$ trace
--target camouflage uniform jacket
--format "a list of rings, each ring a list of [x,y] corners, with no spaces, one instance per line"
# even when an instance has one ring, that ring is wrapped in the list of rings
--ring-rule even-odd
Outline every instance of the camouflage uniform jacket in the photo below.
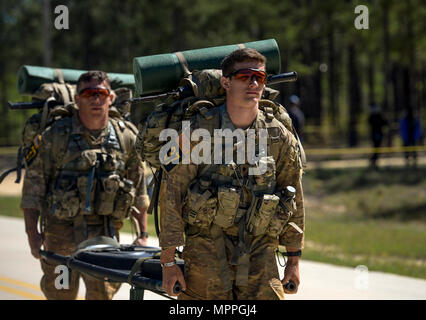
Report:
[[[271,243],[278,240],[278,244],[302,250],[304,239],[304,219],[305,215],[304,211],[302,181],[302,167],[297,147],[297,142],[293,135],[276,119],[268,119],[263,111],[259,110],[256,118],[250,128],[257,130],[265,127],[265,123],[269,123],[275,130],[268,131],[268,155],[272,156],[276,164],[276,185],[275,190],[282,190],[287,186],[293,186],[296,190],[296,196],[295,200],[297,208],[284,228],[277,238],[271,239]],[[183,218],[184,199],[191,182],[203,172],[214,164],[205,164],[195,165],[194,163],[186,164],[178,163],[165,176],[160,194],[161,220],[160,247],[164,248],[175,247],[184,245],[185,222]],[[221,117],[221,129],[235,129],[223,104],[221,115],[219,112],[220,108],[213,108],[214,117]],[[191,132],[200,127],[200,120],[202,116],[198,114],[191,122]],[[238,232],[237,225],[224,230],[226,234],[235,236]],[[223,165],[219,165],[219,170],[223,169]]]
[[[35,138],[35,143],[41,144],[38,155],[33,162],[26,170],[22,194],[21,209],[36,209],[42,212],[46,212],[48,208],[47,199],[48,195],[52,192],[54,182],[58,175],[60,168],[67,162],[66,157],[70,157],[69,142],[57,137],[64,134],[64,126],[68,133],[68,140],[70,140],[69,136],[77,136],[84,141],[83,145],[91,149],[101,148],[105,154],[106,153],[118,155],[120,165],[119,172],[120,177],[131,180],[136,188],[136,195],[134,205],[139,208],[146,208],[149,204],[149,199],[147,195],[144,172],[144,164],[134,149],[134,145],[136,138],[136,129],[132,130],[128,128],[132,125],[109,118],[109,123],[105,128],[97,132],[100,136],[94,137],[88,129],[84,127],[80,120],[76,112],[72,118],[66,118],[56,121],[39,136]],[[106,148],[103,142],[110,132],[113,127],[116,133],[119,129],[123,133],[121,136],[127,135],[125,141],[118,141],[121,150],[114,150]],[[129,145],[123,146],[124,143]]]

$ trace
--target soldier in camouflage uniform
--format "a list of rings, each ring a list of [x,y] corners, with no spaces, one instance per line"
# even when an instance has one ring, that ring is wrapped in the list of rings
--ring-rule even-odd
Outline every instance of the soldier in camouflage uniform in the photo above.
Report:
[[[63,255],[70,255],[76,251],[79,242],[101,236],[120,238],[118,232],[122,225],[122,220],[130,214],[137,220],[141,233],[134,244],[146,245],[146,212],[149,202],[146,192],[144,165],[134,148],[137,130],[131,123],[123,120],[109,117],[108,112],[114,97],[107,74],[101,71],[91,71],[81,75],[78,81],[75,99],[78,109],[72,117],[66,117],[56,121],[35,139],[34,143],[39,151],[37,157],[26,170],[21,205],[24,212],[26,231],[32,255],[40,260],[39,250],[44,243],[44,249]],[[77,271],[70,272],[69,289],[56,289],[54,280],[59,276],[55,271],[56,265],[41,258],[42,271],[41,288],[47,299],[76,299],[78,291],[79,275]],[[119,287],[119,283],[111,283],[93,278],[87,275],[82,275],[86,288],[86,299],[111,299]],[[41,214],[41,228],[40,233],[36,225]]]
[[[297,141],[292,133],[269,113],[258,109],[266,76],[265,69],[266,58],[254,49],[240,49],[227,56],[222,63],[222,74],[221,83],[226,92],[226,102],[221,106],[198,114],[192,118],[190,123],[191,131],[200,128],[206,128],[212,137],[214,129],[241,129],[248,136],[247,128],[258,131],[262,128],[267,130],[267,156],[259,158],[268,169],[255,172],[261,167],[245,163],[237,165],[233,162],[223,162],[219,164],[195,164],[192,158],[190,164],[179,163],[172,166],[168,164],[164,180],[163,195],[160,199],[161,211],[161,223],[160,244],[162,248],[161,259],[163,270],[163,288],[170,295],[174,295],[172,287],[178,280],[184,291],[179,295],[178,299],[284,299],[284,293],[296,293],[300,282],[299,261],[304,239],[304,210],[301,177],[303,172]],[[285,246],[289,255],[284,272],[284,279],[280,281],[274,252],[279,245]],[[183,256],[185,263],[184,276],[175,262],[175,248],[184,245]],[[282,286],[290,280],[296,284],[296,290],[290,292]],[[182,146],[180,155],[186,154]],[[186,138],[181,134],[179,142]]]

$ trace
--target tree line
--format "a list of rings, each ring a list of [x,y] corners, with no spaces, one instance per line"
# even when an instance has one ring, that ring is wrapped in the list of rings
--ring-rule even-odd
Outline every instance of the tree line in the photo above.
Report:
[[[134,57],[274,38],[280,47],[282,71],[297,71],[300,77],[296,83],[277,85],[276,89],[280,90],[279,102],[287,106],[290,94],[299,95],[308,128],[322,134],[306,134],[306,143],[355,146],[360,144],[369,104],[374,101],[380,105],[391,123],[396,123],[404,110],[412,109],[420,115],[424,109],[426,100],[426,8],[422,0],[382,0],[362,1],[340,0],[297,0],[293,1],[275,0],[237,0],[221,1],[199,0],[188,1],[180,0],[101,0],[1,0],[0,5],[0,115],[2,119],[0,126],[0,145],[17,145],[23,122],[31,112],[9,111],[6,105],[7,100],[22,101],[24,97],[18,95],[16,84],[16,74],[20,66],[24,64],[76,69],[100,69],[109,72],[132,73],[132,61]],[[69,11],[69,30],[56,30],[53,23],[55,18],[54,7],[65,4]],[[356,18],[355,7],[362,4],[368,8],[368,29],[358,30],[354,24]],[[388,145],[393,143],[395,130],[389,130]],[[132,117],[139,121],[137,109]]]

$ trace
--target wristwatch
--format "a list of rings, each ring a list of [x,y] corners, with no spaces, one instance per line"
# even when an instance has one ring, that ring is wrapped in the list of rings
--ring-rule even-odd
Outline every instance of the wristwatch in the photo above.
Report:
[[[161,267],[170,267],[174,265],[176,265],[176,260],[172,260],[174,261],[163,263],[161,263]]]
[[[300,256],[302,255],[302,251],[300,250],[293,252],[282,252],[282,255],[287,256]]]

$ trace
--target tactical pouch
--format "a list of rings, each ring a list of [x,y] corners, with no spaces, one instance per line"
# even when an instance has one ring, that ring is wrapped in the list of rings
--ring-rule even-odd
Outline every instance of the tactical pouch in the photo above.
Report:
[[[97,154],[95,150],[85,150],[81,152],[81,156],[79,157],[76,166],[77,171],[86,172],[90,170],[94,167],[96,166],[97,156]]]
[[[95,183],[92,183],[90,191],[90,198],[91,199],[87,199],[87,189],[89,178],[87,175],[82,176],[78,177],[77,181],[77,185],[79,196],[79,206],[83,215],[89,215],[94,213],[94,209],[91,205],[94,201],[94,197]],[[86,207],[88,200],[90,205],[89,208]]]
[[[267,230],[267,234],[272,237],[276,238],[277,237],[282,233],[283,229],[291,217],[294,211],[293,210],[289,210],[288,205],[284,204],[280,201],[280,202]],[[294,203],[294,199],[290,201]]]
[[[275,185],[276,177],[276,164],[274,159],[271,155],[267,157],[261,157],[258,162],[256,167],[252,168],[257,187],[265,187]]]
[[[247,229],[253,236],[257,236],[266,233],[267,229],[276,210],[277,206],[279,202],[279,197],[275,195],[264,194],[263,197],[258,200],[258,204],[256,205],[256,209],[252,211],[251,215],[248,221]]]
[[[121,220],[128,217],[135,198],[136,190],[134,186],[132,181],[127,179],[123,179],[119,184],[119,188],[116,197],[114,205],[114,210],[112,216],[117,219]]]
[[[120,177],[117,175],[112,175],[105,178],[101,178],[99,181],[99,192],[97,193],[96,202],[95,208],[98,215],[111,215],[114,211],[114,204],[115,200],[119,187],[120,181]]]
[[[79,204],[80,202],[76,188],[73,188],[69,190],[63,190],[59,189],[54,192],[48,199],[49,204],[50,208],[50,213],[58,219],[61,220],[72,220],[78,214],[79,210]]]
[[[183,220],[191,225],[201,228],[208,228],[211,224],[216,214],[217,208],[217,197],[212,197],[212,193],[208,188],[200,189],[199,184],[195,183],[188,189],[184,203],[185,203],[183,210]]]
[[[100,169],[101,167],[102,172],[109,172],[116,171],[118,168],[120,164],[119,161],[120,163],[119,159],[117,159],[116,155],[112,154],[102,154],[101,157],[102,161],[101,162]]]
[[[286,193],[285,191],[281,191],[281,195],[278,207],[272,219],[267,231],[268,235],[275,238],[279,236],[282,232],[287,223],[293,214],[296,210],[295,195]]]
[[[216,216],[214,220],[215,224],[223,228],[228,228],[234,225],[235,217],[237,213],[240,201],[240,194],[235,188],[219,187],[218,190],[218,207]]]
[[[162,130],[166,128],[166,124],[168,116],[168,112],[164,111],[158,106],[154,112],[150,114],[146,121],[140,129],[140,133],[138,139],[142,148],[140,154],[142,154],[144,158],[143,160],[147,160],[151,164],[156,164],[157,169],[161,165],[159,158],[159,152],[164,143],[159,140],[160,134]]]

